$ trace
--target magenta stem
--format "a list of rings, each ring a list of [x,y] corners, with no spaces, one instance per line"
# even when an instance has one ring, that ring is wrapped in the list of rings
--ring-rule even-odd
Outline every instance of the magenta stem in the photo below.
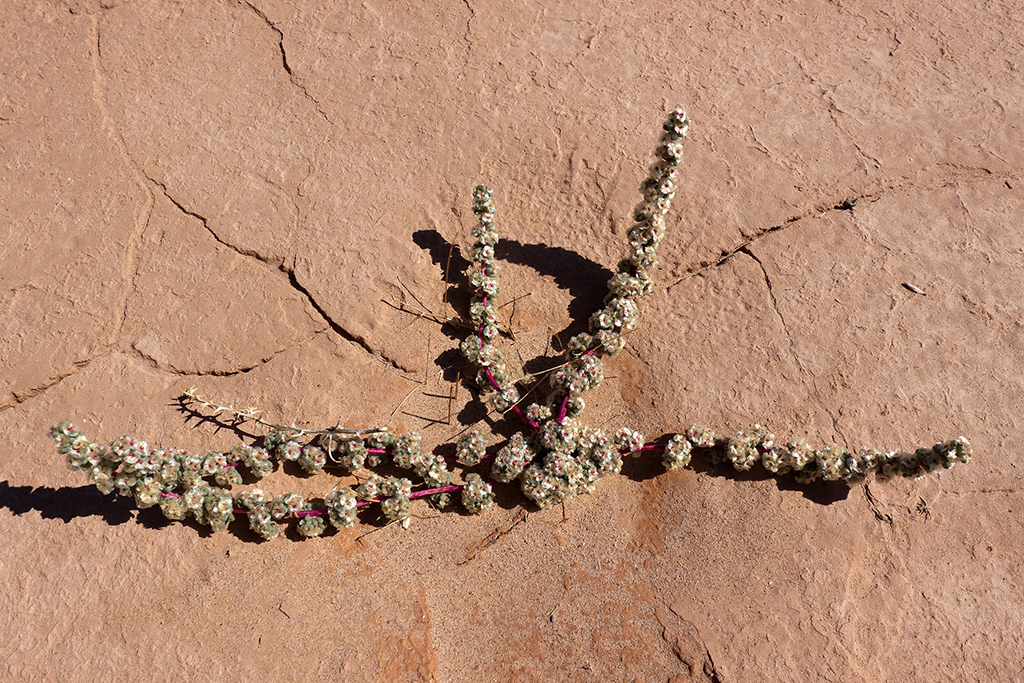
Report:
[[[438,487],[412,492],[409,496],[410,500],[421,498],[440,493],[445,493],[461,491],[464,485],[446,485]],[[307,510],[300,510],[294,513],[294,517],[319,516],[326,515],[327,509],[309,509]],[[356,506],[357,508],[383,501],[388,497],[382,495],[376,497],[369,501],[357,501]],[[247,514],[251,511],[239,508],[233,508],[233,513],[240,514]],[[178,498],[178,494],[168,493],[163,493],[165,497]]]
[[[525,421],[535,430],[540,430],[540,424],[528,418],[517,405],[512,405],[511,410],[521,417]],[[495,391],[501,392],[502,388],[496,380],[490,370],[486,366],[482,367],[489,382]],[[483,324],[480,324],[477,331],[479,346],[478,348],[483,348],[484,344],[482,333]],[[485,307],[488,300],[485,295],[482,300]]]
[[[461,485],[448,485],[439,487],[412,492],[409,497],[412,500],[439,493],[460,491],[464,487]],[[380,495],[369,501],[358,501],[356,504],[357,508],[360,507],[385,500],[387,496]]]
[[[645,444],[636,450],[632,451],[627,449],[619,449],[619,454],[625,455],[636,452],[656,450],[664,449],[666,447],[664,445],[651,443],[653,444]]]
[[[530,419],[521,411],[519,407],[514,405],[512,406],[512,410],[531,426],[533,429],[538,430],[540,429],[540,424]]]
[[[562,424],[565,418],[567,411],[567,405],[569,400],[569,396],[567,393],[563,398],[559,411],[557,419],[557,423]]]
[[[460,491],[464,488],[463,485],[447,485],[414,492],[410,495],[410,499],[414,499],[436,494],[441,493],[446,493]]]
[[[489,382],[496,391],[500,392],[502,389],[500,385],[496,381],[496,380],[488,367],[483,367],[484,371],[487,378]]]

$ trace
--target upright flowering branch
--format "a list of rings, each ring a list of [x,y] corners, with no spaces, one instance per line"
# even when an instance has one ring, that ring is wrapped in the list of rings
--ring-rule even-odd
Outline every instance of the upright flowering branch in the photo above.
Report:
[[[590,318],[590,332],[574,336],[568,343],[567,362],[549,376],[550,389],[544,400],[532,404],[521,413],[515,404],[520,394],[513,386],[504,389],[492,380],[487,366],[499,358],[497,352],[479,353],[479,349],[487,349],[497,330],[490,337],[478,332],[479,342],[471,336],[462,345],[466,358],[481,365],[483,378],[499,393],[491,402],[499,410],[511,408],[525,417],[534,431],[527,436],[517,432],[496,455],[491,474],[496,481],[505,482],[518,478],[523,492],[543,508],[593,489],[598,478],[621,471],[623,453],[637,453],[645,448],[640,434],[622,429],[614,441],[601,431],[584,426],[580,420],[585,406],[584,393],[598,386],[604,376],[601,358],[617,354],[624,346],[624,335],[635,328],[639,310],[637,299],[651,290],[651,279],[646,270],[655,264],[657,248],[665,231],[665,216],[675,192],[683,140],[690,124],[683,111],[679,110],[670,113],[657,151],[658,157],[642,187],[643,201],[634,211],[635,226],[629,232],[631,255],[619,264],[618,272],[610,281],[604,308]],[[487,305],[494,298],[484,288],[494,276],[488,248],[495,243],[490,192],[480,186],[474,196],[479,223],[473,234],[479,240],[474,248],[470,284],[474,296],[470,316],[481,328],[489,323]],[[496,281],[491,290],[497,294]]]
[[[463,357],[480,367],[477,377],[477,384],[482,391],[496,391],[489,401],[492,408],[500,413],[510,409],[522,417],[535,429],[539,427],[537,423],[524,415],[517,405],[521,395],[515,385],[508,382],[508,372],[501,354],[492,343],[499,333],[496,302],[499,292],[495,254],[498,237],[493,225],[494,215],[491,191],[481,184],[474,191],[473,212],[478,216],[478,222],[471,234],[477,239],[471,251],[472,269],[469,274],[470,302],[470,318],[475,326],[475,332],[467,337],[461,345]]]
[[[581,412],[583,403],[582,393],[596,387],[604,377],[600,358],[615,356],[625,345],[624,335],[636,328],[639,311],[638,298],[652,290],[652,280],[647,270],[656,264],[657,249],[665,232],[665,217],[675,193],[679,167],[682,157],[682,144],[690,123],[683,111],[675,110],[669,115],[657,154],[659,159],[650,168],[650,174],[641,187],[643,200],[634,211],[635,224],[629,231],[630,256],[619,263],[617,272],[609,281],[605,307],[590,317],[590,333],[577,335],[569,341],[567,353],[570,363],[553,375],[552,383],[556,394],[562,396],[556,419],[561,424],[567,415]]]
[[[532,385],[516,386],[494,342],[499,333],[496,302],[499,292],[495,254],[497,242],[491,191],[480,185],[473,193],[473,210],[477,217],[469,278],[471,334],[460,344],[464,357],[479,368],[475,381],[496,413],[516,412],[529,429],[515,432],[492,456],[487,455],[487,437],[476,428],[467,431],[455,444],[455,461],[465,469],[458,484],[443,455],[423,451],[419,434],[393,434],[385,429],[305,429],[276,425],[262,419],[255,410],[221,406],[189,390],[181,399],[192,410],[230,416],[233,425],[248,421],[270,431],[258,444],[239,444],[227,452],[211,452],[203,456],[172,448],[153,448],[126,435],[105,446],[92,442],[68,420],[52,427],[50,434],[71,469],[85,471],[101,492],[132,495],[140,508],[158,506],[170,520],[190,518],[221,531],[238,516],[246,517],[252,529],[265,540],[278,536],[282,522],[295,519],[301,536],[318,536],[330,525],[342,529],[356,524],[359,509],[376,505],[388,521],[406,520],[414,499],[428,497],[440,508],[458,491],[464,509],[478,515],[493,505],[492,484],[472,469],[491,458],[490,478],[502,484],[517,480],[524,494],[543,508],[593,490],[598,479],[621,471],[623,457],[658,452],[667,470],[688,466],[694,451],[743,471],[759,463],[771,474],[790,475],[805,483],[819,479],[857,484],[873,472],[878,479],[921,476],[970,461],[971,445],[962,437],[910,452],[882,451],[867,447],[855,453],[833,444],[816,449],[800,438],[781,444],[772,432],[758,425],[723,438],[699,424],[660,443],[646,443],[643,435],[624,426],[611,437],[581,423],[585,394],[603,380],[603,359],[613,357],[624,347],[626,334],[637,327],[640,297],[652,290],[651,273],[666,226],[665,217],[675,194],[683,141],[690,123],[681,109],[669,113],[650,173],[641,188],[644,200],[633,210],[635,223],[628,233],[630,253],[610,280],[603,307],[589,318],[589,330],[568,340],[565,363]],[[257,481],[288,460],[314,475],[333,465],[353,474],[358,484],[339,484],[321,500],[290,493],[268,499],[260,488],[232,491],[243,482],[242,467]],[[413,479],[378,473],[384,468],[409,470]],[[523,409],[519,405],[527,395],[544,396]]]

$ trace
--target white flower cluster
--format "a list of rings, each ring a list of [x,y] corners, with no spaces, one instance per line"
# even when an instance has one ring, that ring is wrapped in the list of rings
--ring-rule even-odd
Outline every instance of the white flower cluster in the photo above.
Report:
[[[323,433],[315,442],[301,444],[298,430],[274,430],[264,439],[264,449],[242,444],[225,453],[212,452],[203,457],[180,450],[150,448],[146,443],[124,436],[105,447],[91,441],[68,420],[52,427],[49,433],[72,470],[85,470],[101,492],[133,495],[140,509],[158,505],[167,518],[180,521],[190,516],[218,531],[226,528],[238,512],[247,515],[251,528],[264,539],[274,538],[280,533],[279,523],[286,519],[298,519],[297,531],[305,537],[321,535],[329,522],[338,529],[351,526],[357,521],[356,512],[359,501],[380,503],[383,514],[391,521],[408,517],[413,486],[408,479],[384,478],[371,474],[355,492],[347,485],[334,489],[319,508],[296,493],[286,493],[268,501],[258,487],[234,494],[229,489],[244,481],[236,466],[245,464],[257,480],[272,473],[275,461],[294,461],[311,473],[321,472],[329,459],[352,470],[383,464],[390,454],[393,463],[415,471],[429,487],[446,487],[452,479],[443,457],[422,452],[418,434],[397,436],[382,431],[364,438]]]
[[[461,498],[464,508],[472,514],[481,514],[494,504],[493,494],[491,485],[483,480],[479,474],[473,473],[469,473],[466,477],[466,482],[462,489]]]
[[[663,462],[667,469],[670,470],[685,467],[690,464],[693,445],[685,436],[676,434],[672,436],[665,446],[663,453]]]
[[[412,433],[396,436],[386,431],[380,431],[363,438],[357,435],[342,438],[332,435],[321,437],[315,451],[322,454],[322,462],[329,460],[351,471],[376,468],[387,462],[388,454],[393,464],[401,468],[414,470],[427,486],[435,487],[446,486],[451,482],[452,475],[443,457],[422,450],[420,434]],[[302,453],[308,452],[311,447],[305,446]],[[302,457],[297,460],[302,464]]]
[[[507,411],[520,400],[520,394],[514,385],[508,384],[509,376],[502,357],[492,343],[498,334],[497,298],[499,290],[494,250],[499,238],[493,224],[494,214],[491,191],[481,184],[474,191],[473,211],[479,220],[472,233],[476,240],[471,252],[472,268],[468,278],[471,298],[470,307],[470,318],[476,329],[462,342],[460,349],[466,359],[480,367],[477,377],[477,385],[484,392],[496,391],[490,399],[491,407],[500,413]]]
[[[621,471],[622,464],[621,455],[611,440],[600,431],[585,428],[574,432],[572,440],[560,444],[556,449],[544,451],[541,462],[529,465],[520,476],[521,488],[526,495],[543,508],[568,500],[578,495],[592,492],[598,479]]]
[[[251,528],[266,541],[276,537],[279,533],[279,527],[272,514],[272,503],[267,501],[263,491],[257,487],[240,493],[235,497],[235,501],[239,508],[247,514]]]
[[[325,499],[327,510],[328,521],[335,527],[339,529],[354,526],[357,520],[357,505],[358,499],[356,493],[348,486],[338,486],[327,495]]]
[[[456,445],[456,461],[460,464],[469,467],[477,465],[485,458],[486,438],[477,429],[471,429],[459,439]]]
[[[964,436],[938,444],[930,448],[920,448],[912,453],[892,451],[885,453],[873,448],[863,448],[856,453],[833,444],[816,449],[801,438],[793,439],[786,444],[776,443],[774,434],[757,424],[753,429],[741,431],[730,437],[717,438],[713,431],[702,425],[693,425],[682,435],[673,435],[665,449],[665,465],[670,469],[688,464],[692,448],[708,449],[713,462],[730,462],[737,471],[746,471],[759,462],[770,473],[778,475],[793,473],[799,483],[809,483],[819,479],[826,481],[845,481],[851,485],[862,483],[868,474],[875,472],[878,479],[885,481],[895,477],[918,478],[928,473],[952,468],[957,462],[968,463],[972,456],[972,448]]]
[[[508,483],[516,479],[522,472],[537,456],[522,433],[514,433],[505,446],[500,449],[495,457],[491,472],[491,476],[499,482]]]
[[[409,517],[411,489],[412,485],[410,480],[404,478],[388,477],[381,486],[381,496],[385,497],[382,503],[382,509],[388,520],[395,521]]]
[[[614,355],[623,347],[622,334],[635,329],[639,312],[637,298],[651,291],[652,281],[646,269],[655,266],[658,247],[666,229],[665,217],[675,193],[679,166],[681,162],[683,139],[687,134],[690,123],[682,109],[671,112],[664,126],[664,133],[657,151],[658,159],[650,168],[650,174],[641,187],[643,201],[635,208],[633,219],[638,222],[629,230],[630,257],[619,264],[618,273],[608,282],[609,292],[605,307],[593,314],[590,320],[592,339],[581,338],[572,344],[575,349],[598,349],[601,355]]]
[[[900,452],[886,454],[879,465],[875,465],[879,478],[888,479],[898,476],[909,478],[918,478],[924,474],[952,468],[957,462],[964,464],[969,463],[973,455],[972,447],[964,437],[960,437],[937,444],[929,448],[918,448],[914,453]],[[877,455],[877,450],[871,452]]]
[[[222,529],[233,519],[231,501],[226,501],[222,488],[240,483],[241,477],[228,457],[216,452],[201,456],[174,449],[152,449],[145,443],[124,435],[105,447],[91,441],[68,420],[52,427],[50,433],[71,469],[86,471],[90,479],[102,493],[109,494],[116,490],[120,494],[133,496],[140,509],[159,505],[168,518],[179,520],[190,514],[217,529]],[[205,477],[213,477],[218,485],[212,487]]]
[[[550,375],[551,391],[543,401],[530,405],[522,414],[534,432],[528,436],[517,432],[497,454],[490,475],[500,483],[519,478],[524,493],[544,508],[592,489],[598,477],[621,471],[623,453],[639,453],[644,447],[642,435],[626,430],[619,432],[614,443],[598,431],[587,429],[578,420],[585,406],[583,394],[599,385],[604,376],[601,357],[615,355],[624,345],[624,334],[635,329],[639,311],[638,298],[651,290],[652,282],[647,269],[655,264],[657,248],[665,231],[665,215],[674,196],[683,140],[690,123],[680,109],[670,113],[657,151],[658,159],[641,188],[644,200],[633,213],[637,224],[629,231],[631,255],[619,264],[618,273],[611,278],[604,308],[590,317],[590,332],[574,336],[567,345],[568,362]],[[498,390],[491,405],[502,412],[514,406],[520,395],[517,389],[503,385],[507,373],[491,343],[498,330],[486,331],[495,322],[494,297],[497,292],[496,271],[492,259],[497,237],[493,227],[493,211],[490,192],[481,186],[476,190],[474,210],[480,221],[473,233],[476,238],[470,282],[473,298],[469,314],[478,329],[461,344],[464,356],[481,367],[480,385]]]
[[[638,432],[624,427],[617,432],[615,438],[615,443],[620,452],[627,454],[634,455],[639,454],[645,443],[643,435]]]

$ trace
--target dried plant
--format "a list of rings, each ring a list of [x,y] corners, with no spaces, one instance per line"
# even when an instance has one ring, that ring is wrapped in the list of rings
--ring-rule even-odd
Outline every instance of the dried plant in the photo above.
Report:
[[[328,524],[341,529],[355,525],[360,508],[377,504],[387,520],[407,520],[412,500],[427,497],[440,509],[449,504],[451,494],[459,493],[464,509],[478,515],[493,505],[493,484],[518,480],[523,493],[542,508],[593,490],[599,478],[620,472],[624,458],[659,453],[667,470],[687,466],[695,449],[716,462],[727,462],[744,471],[759,463],[774,475],[792,474],[803,484],[819,479],[857,484],[873,473],[877,478],[916,477],[970,461],[971,447],[963,437],[908,453],[865,448],[855,453],[833,444],[816,449],[800,438],[784,444],[760,424],[725,438],[700,425],[648,444],[642,435],[626,427],[610,435],[582,424],[586,392],[598,386],[604,377],[603,360],[614,356],[624,347],[626,334],[636,328],[640,310],[638,299],[652,290],[651,270],[665,229],[665,217],[675,193],[683,141],[690,123],[681,110],[670,113],[657,149],[657,158],[641,188],[644,200],[635,208],[629,239],[630,253],[609,281],[604,307],[589,318],[589,331],[568,341],[565,362],[549,373],[514,382],[494,342],[499,333],[497,307],[499,285],[495,249],[498,242],[491,191],[480,185],[473,193],[473,210],[479,220],[473,230],[469,317],[473,330],[460,345],[463,356],[478,368],[476,382],[493,410],[519,422],[521,427],[492,456],[487,456],[487,437],[475,427],[457,440],[453,460],[465,469],[458,484],[445,456],[424,451],[418,433],[394,434],[384,428],[352,429],[337,427],[306,429],[269,423],[255,409],[221,405],[190,390],[181,397],[187,408],[210,417],[225,416],[234,424],[250,422],[267,430],[259,445],[240,443],[229,451],[199,455],[172,448],[155,448],[125,435],[104,447],[90,440],[68,420],[52,427],[50,434],[72,470],[83,470],[102,492],[132,495],[141,509],[157,505],[170,520],[192,518],[221,531],[239,515],[247,515],[251,528],[264,539],[275,538],[285,520],[297,520],[298,533],[308,537],[323,534]],[[307,472],[318,473],[331,463],[358,476],[358,486],[338,485],[321,500],[288,493],[269,499],[259,487],[234,492],[244,481],[238,467],[245,466],[257,480],[269,475],[281,461],[294,461]],[[490,481],[470,470],[490,458]],[[382,475],[396,468],[413,472],[416,479]]]

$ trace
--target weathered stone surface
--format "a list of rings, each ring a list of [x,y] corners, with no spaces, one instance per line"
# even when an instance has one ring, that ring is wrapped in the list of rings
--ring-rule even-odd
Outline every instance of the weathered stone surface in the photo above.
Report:
[[[1015,8],[882,3],[718,5],[553,3],[498,9],[469,3],[54,1],[0,9],[0,263],[0,502],[3,675],[13,680],[206,680],[507,681],[1011,680],[1024,675],[1022,477],[1018,454],[1024,393],[1020,219],[1024,202],[1024,33]],[[524,513],[515,486],[499,492],[499,507],[480,518],[417,507],[409,531],[365,516],[360,528],[308,541],[216,535],[97,492],[63,465],[44,432],[69,416],[103,442],[124,434],[200,451],[231,446],[238,436],[175,413],[175,397],[190,387],[283,422],[417,429],[435,449],[484,416],[465,386],[452,406],[460,329],[396,310],[401,301],[443,318],[462,315],[472,187],[483,181],[495,190],[504,292],[517,340],[508,360],[541,370],[600,301],[623,244],[662,117],[674,106],[685,106],[693,120],[681,182],[640,326],[587,405],[590,424],[639,428],[650,438],[701,422],[724,432],[765,423],[781,437],[901,450],[964,434],[975,444],[975,462],[935,477],[855,488],[811,486],[706,465],[667,474],[642,460],[563,509]],[[287,469],[271,476],[266,491],[327,492],[334,476],[296,477]]]

